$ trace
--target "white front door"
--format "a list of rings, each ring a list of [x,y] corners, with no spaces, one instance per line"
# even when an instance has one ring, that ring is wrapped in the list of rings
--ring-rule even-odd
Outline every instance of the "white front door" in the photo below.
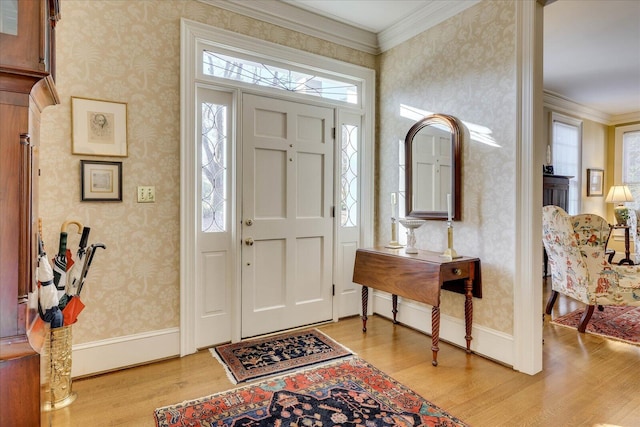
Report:
[[[242,127],[243,150],[242,157],[242,282],[242,315],[241,334],[243,338],[332,319],[333,153],[334,109],[245,94],[243,98]]]

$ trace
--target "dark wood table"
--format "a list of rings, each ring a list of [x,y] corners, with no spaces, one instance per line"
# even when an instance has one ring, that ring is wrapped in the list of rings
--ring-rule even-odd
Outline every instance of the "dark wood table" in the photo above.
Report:
[[[357,250],[356,254],[353,277],[354,282],[362,285],[362,310],[363,332],[366,332],[368,293],[368,287],[391,293],[393,308],[393,321],[397,324],[397,297],[400,296],[431,305],[432,309],[432,364],[437,367],[437,354],[439,350],[440,302],[441,289],[457,292],[465,295],[465,335],[467,352],[471,353],[470,345],[471,341],[473,310],[472,297],[482,298],[480,263],[479,258],[461,257],[449,262],[438,253],[420,250],[418,254],[406,254],[403,249],[390,249],[382,247]]]
[[[616,229],[624,229],[625,235],[625,257],[617,263],[620,265],[626,264],[630,265],[634,265],[634,261],[630,259],[630,225],[614,225],[613,228]]]

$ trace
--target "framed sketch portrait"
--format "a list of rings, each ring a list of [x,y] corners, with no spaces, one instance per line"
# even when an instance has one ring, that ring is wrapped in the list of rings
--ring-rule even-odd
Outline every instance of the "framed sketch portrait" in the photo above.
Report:
[[[124,157],[128,156],[127,145],[127,107],[126,103],[71,97],[72,126],[72,154]]]
[[[587,169],[587,197],[598,196],[603,196],[603,190],[604,170],[600,169]]]
[[[122,162],[95,161],[85,160],[81,160],[81,201],[122,201]]]

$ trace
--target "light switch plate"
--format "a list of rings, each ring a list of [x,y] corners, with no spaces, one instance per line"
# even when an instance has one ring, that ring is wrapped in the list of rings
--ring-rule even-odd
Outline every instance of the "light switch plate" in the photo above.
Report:
[[[151,203],[155,202],[155,186],[137,186],[137,203]]]

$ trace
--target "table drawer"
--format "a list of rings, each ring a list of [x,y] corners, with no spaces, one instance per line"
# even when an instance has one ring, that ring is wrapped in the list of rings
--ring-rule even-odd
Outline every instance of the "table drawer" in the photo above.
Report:
[[[443,264],[441,269],[443,282],[462,279],[465,279],[469,277],[469,263],[459,264],[451,265]]]

